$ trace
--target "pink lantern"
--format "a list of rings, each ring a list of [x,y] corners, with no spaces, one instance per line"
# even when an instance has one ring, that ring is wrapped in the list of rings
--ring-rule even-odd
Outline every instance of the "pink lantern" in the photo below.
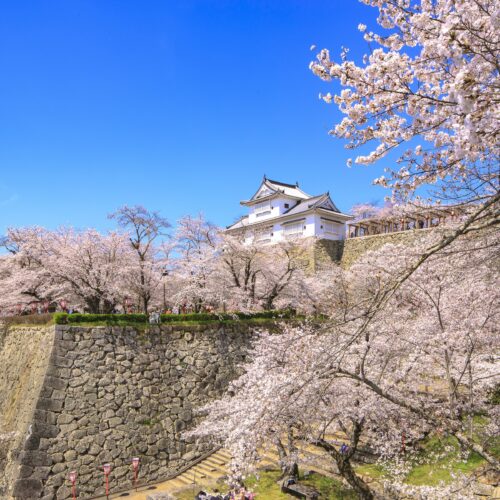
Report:
[[[138,457],[134,457],[133,459],[132,457],[132,463],[134,471],[134,485],[137,492],[137,478],[140,460]]]
[[[106,497],[109,498],[109,475],[111,471],[111,465],[109,464],[104,464],[103,467],[105,477]]]
[[[71,471],[69,474],[69,479],[72,484],[72,496],[73,500],[76,500],[76,483],[77,475],[76,471]]]

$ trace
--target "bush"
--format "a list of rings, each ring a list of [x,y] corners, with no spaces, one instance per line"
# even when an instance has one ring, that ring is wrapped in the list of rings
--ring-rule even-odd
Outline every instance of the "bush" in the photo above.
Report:
[[[199,322],[216,321],[261,319],[288,319],[296,315],[292,310],[274,310],[272,311],[263,311],[252,313],[233,312],[229,313],[200,313],[178,314],[161,314],[161,323],[180,322]],[[126,323],[138,323],[146,324],[150,321],[146,314],[85,314],[77,313],[73,314],[63,313],[55,313],[53,317],[55,324],[69,324],[88,323],[103,322],[111,324]]]
[[[147,315],[143,314],[85,314],[77,313],[73,314],[63,313],[54,313],[54,322],[57,324],[65,324],[88,323],[98,322],[115,323],[119,323],[123,322],[130,323],[147,323],[148,319]]]

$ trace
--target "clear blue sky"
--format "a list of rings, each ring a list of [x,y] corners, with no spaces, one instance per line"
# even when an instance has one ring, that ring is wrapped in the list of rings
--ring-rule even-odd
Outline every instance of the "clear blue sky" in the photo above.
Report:
[[[52,228],[61,224],[106,229],[112,225],[105,215],[122,204],[141,204],[160,211],[174,223],[182,214],[202,211],[211,221],[225,226],[243,212],[238,201],[252,195],[263,175],[287,182],[298,181],[305,191],[315,194],[329,190],[340,209],[346,211],[357,202],[382,200],[386,192],[370,185],[382,167],[345,167],[349,154],[339,140],[329,137],[326,131],[341,117],[335,109],[318,100],[318,93],[332,89],[309,72],[308,65],[314,55],[309,46],[328,47],[337,56],[342,45],[350,47],[356,57],[368,50],[357,28],[359,21],[374,27],[376,11],[353,0],[143,0],[49,0],[45,1],[3,0],[0,21],[0,234],[9,226],[40,224]]]

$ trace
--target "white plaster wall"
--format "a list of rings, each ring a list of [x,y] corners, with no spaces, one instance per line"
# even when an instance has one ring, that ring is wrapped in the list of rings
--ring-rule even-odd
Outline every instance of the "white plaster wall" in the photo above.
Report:
[[[345,235],[345,223],[334,223],[335,234],[326,231],[324,221],[321,216],[315,214],[315,236],[323,239],[338,240],[344,239]]]
[[[271,239],[268,243],[276,243],[282,241],[290,241],[296,238],[304,237],[305,238],[315,237],[323,239],[338,240],[344,239],[345,235],[345,224],[341,223],[335,223],[335,234],[330,233],[325,231],[324,222],[321,218],[321,216],[312,214],[307,216],[304,218],[290,219],[298,222],[300,220],[303,226],[303,230],[302,235],[298,235],[294,237],[286,237],[284,230],[284,225],[277,223],[273,224],[272,235]],[[245,236],[245,243],[250,243],[254,240],[253,230],[248,230]],[[273,204],[273,211],[279,208]],[[258,220],[266,220],[267,218],[260,217]]]
[[[272,218],[280,216],[286,211],[295,206],[296,200],[284,197],[282,198],[272,199],[270,202],[270,213],[264,215],[258,216],[255,212],[255,206],[251,206],[249,209],[249,218],[248,222],[251,223],[263,221]],[[285,208],[285,204],[289,204],[289,208]]]

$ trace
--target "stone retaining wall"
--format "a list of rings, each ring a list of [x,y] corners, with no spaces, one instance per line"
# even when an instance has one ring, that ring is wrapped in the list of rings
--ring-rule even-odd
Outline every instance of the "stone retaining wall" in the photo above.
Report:
[[[0,498],[7,498],[8,492],[19,472],[18,457],[20,451],[25,445],[25,438],[33,417],[35,407],[52,351],[55,333],[53,328],[31,326],[12,329],[7,329],[5,325],[0,325]]]
[[[141,458],[140,480],[149,482],[170,476],[208,451],[206,445],[181,439],[181,433],[195,423],[192,410],[222,394],[229,381],[237,375],[237,365],[244,360],[251,340],[252,326],[242,322],[228,325],[211,324],[182,326],[168,325],[153,327],[144,332],[128,327],[83,327],[61,326],[52,327],[53,347],[33,411],[29,429],[25,430],[20,453],[18,476],[13,489],[7,496],[22,499],[65,499],[71,496],[68,474],[72,469],[78,472],[78,499],[104,494],[102,465],[109,462],[112,466],[110,481],[111,492],[132,486],[131,458],[137,456]]]
[[[424,229],[412,230],[368,236],[346,239],[344,242],[343,252],[341,260],[341,267],[348,268],[365,253],[372,250],[376,250],[387,244],[401,244],[411,246],[416,242],[428,236],[430,231],[434,232],[438,231],[443,233],[443,229],[430,228],[432,229]]]
[[[387,243],[411,245],[415,242],[429,235],[430,231],[436,232],[437,231],[443,232],[443,228],[426,229],[412,230],[346,239],[344,240],[334,240],[318,239],[313,242],[310,260],[310,268],[315,271],[320,270],[322,265],[334,263],[340,263],[344,268],[348,268],[366,252],[380,248]]]

